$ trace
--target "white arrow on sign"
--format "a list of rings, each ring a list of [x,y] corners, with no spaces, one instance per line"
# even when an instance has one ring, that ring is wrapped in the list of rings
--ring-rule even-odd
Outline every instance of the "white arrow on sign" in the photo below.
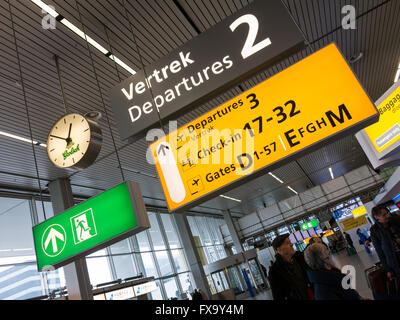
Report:
[[[44,245],[46,250],[49,245],[49,244],[51,240],[53,251],[54,253],[58,251],[56,238],[57,238],[64,242],[64,235],[53,228],[52,228],[49,233]]]

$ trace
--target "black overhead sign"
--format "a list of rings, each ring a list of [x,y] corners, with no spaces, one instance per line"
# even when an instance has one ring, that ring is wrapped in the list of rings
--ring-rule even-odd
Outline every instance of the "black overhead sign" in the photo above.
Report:
[[[280,0],[257,0],[222,21],[203,33],[197,36],[169,54],[138,72],[127,79],[111,90],[110,99],[122,141],[129,138],[135,140],[143,136],[144,131],[159,125],[159,119],[170,119],[177,116],[226,89],[301,49],[304,45],[304,38],[284,6]]]

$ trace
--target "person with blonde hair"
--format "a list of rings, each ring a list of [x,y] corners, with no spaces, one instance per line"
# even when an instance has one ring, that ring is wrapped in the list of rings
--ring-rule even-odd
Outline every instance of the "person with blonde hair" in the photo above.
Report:
[[[362,299],[356,290],[350,288],[346,289],[342,286],[343,278],[346,276],[334,265],[329,251],[325,245],[321,243],[314,243],[305,250],[304,254],[304,258],[311,270],[307,271],[308,278],[313,285],[316,300],[360,300]]]

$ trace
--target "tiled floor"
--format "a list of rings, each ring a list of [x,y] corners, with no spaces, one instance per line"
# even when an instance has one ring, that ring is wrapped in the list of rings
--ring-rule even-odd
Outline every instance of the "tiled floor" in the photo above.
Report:
[[[367,281],[365,274],[365,269],[369,268],[379,261],[374,249],[373,248],[371,254],[369,255],[364,251],[360,252],[356,255],[352,256],[347,256],[346,252],[342,251],[338,253],[333,255],[333,260],[336,266],[340,269],[345,265],[349,265],[354,266],[356,273],[356,288],[355,288],[362,297],[367,298],[373,299],[372,293],[368,286]],[[257,295],[253,298],[249,298],[245,300],[273,300],[271,291],[267,290]]]

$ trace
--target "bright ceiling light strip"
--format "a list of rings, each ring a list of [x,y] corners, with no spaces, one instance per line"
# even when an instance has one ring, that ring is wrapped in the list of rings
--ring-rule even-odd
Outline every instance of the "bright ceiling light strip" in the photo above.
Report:
[[[298,194],[298,192],[294,190],[294,189],[289,186],[287,186],[287,188],[296,194]]]
[[[136,72],[122,61],[118,58],[113,55],[110,55],[110,59],[114,61],[122,67],[133,75],[137,73]]]
[[[284,182],[272,173],[270,171],[269,174],[278,181],[283,184]]]
[[[48,13],[55,18],[59,15],[55,10],[46,4],[44,3],[40,0],[30,0],[34,3]]]
[[[396,74],[394,82],[396,83],[400,78],[400,65],[399,63],[399,67]]]
[[[37,5],[45,11],[54,17],[54,18],[61,17],[60,22],[65,25],[65,26],[94,47],[112,60],[118,64],[133,75],[137,73],[126,64],[118,58],[112,55],[110,51],[106,49],[93,39],[65,18],[63,17],[49,6],[44,3],[40,0],[30,0]]]
[[[230,197],[224,195],[221,195],[219,196],[230,200],[232,200],[237,202],[241,202],[241,200]]]
[[[106,55],[109,51],[103,47],[93,39],[90,36],[86,35],[85,34],[83,31],[78,28],[68,20],[64,18],[60,21],[62,23],[68,28],[79,36],[84,40],[85,40],[101,52]]]
[[[329,167],[329,171],[332,179],[334,179],[334,175],[333,174],[332,169],[333,168]]]
[[[0,131],[0,135],[1,135],[14,139],[25,142],[30,143],[34,142],[33,143],[33,144],[43,146],[41,147],[46,147],[46,144],[40,143],[34,140],[33,141],[29,139],[12,134],[6,132]]]

